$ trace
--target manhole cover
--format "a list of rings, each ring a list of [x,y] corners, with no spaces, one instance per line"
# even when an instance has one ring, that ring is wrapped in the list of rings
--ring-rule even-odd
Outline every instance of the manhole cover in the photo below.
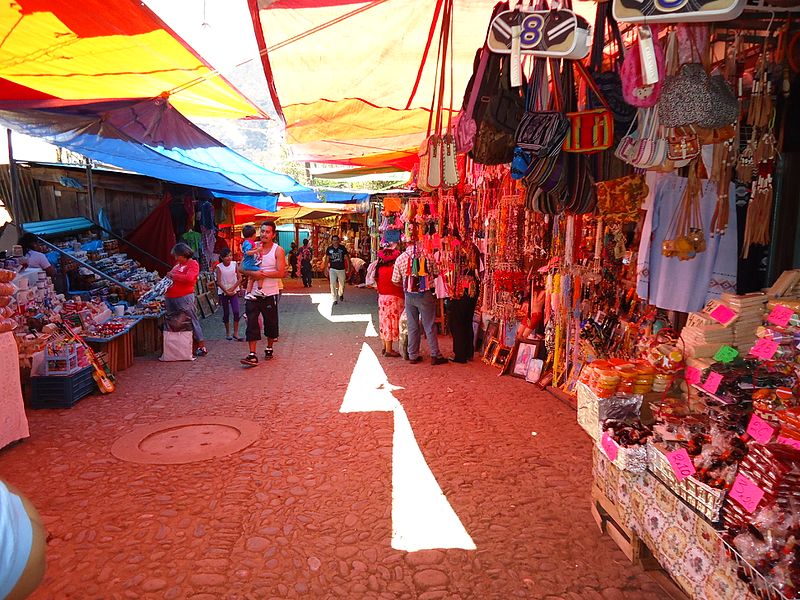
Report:
[[[140,428],[124,436],[115,442],[110,452],[119,459],[131,462],[150,464],[181,464],[211,459],[229,455],[239,451],[250,445],[257,439],[260,429],[258,424],[243,419],[214,417],[197,417],[176,419]]]

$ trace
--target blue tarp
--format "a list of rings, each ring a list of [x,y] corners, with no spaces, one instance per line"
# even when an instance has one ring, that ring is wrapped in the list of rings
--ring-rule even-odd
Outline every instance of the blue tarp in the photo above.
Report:
[[[276,210],[279,193],[294,197],[296,193],[318,200],[315,192],[286,175],[273,172],[254,163],[217,141],[186,119],[164,99],[157,99],[112,105],[71,107],[54,110],[0,110],[0,124],[9,128],[81,154],[97,161],[162,180],[207,189],[215,195],[268,211]]]

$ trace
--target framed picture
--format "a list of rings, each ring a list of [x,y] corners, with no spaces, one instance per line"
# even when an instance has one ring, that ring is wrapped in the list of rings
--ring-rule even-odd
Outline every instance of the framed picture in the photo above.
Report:
[[[511,354],[512,348],[499,344],[495,351],[491,362],[492,366],[499,367],[504,370],[507,365],[509,358]]]
[[[495,352],[500,346],[498,338],[488,338],[484,346],[484,351],[482,356],[482,360],[484,363],[491,364],[494,359]]]
[[[527,378],[530,362],[540,356],[542,350],[543,340],[539,339],[527,340],[518,341],[515,346],[514,363],[511,375],[522,378]]]
[[[540,359],[532,358],[529,363],[527,371],[525,377],[526,381],[533,383],[537,383],[540,381],[543,368],[543,361]]]
[[[499,329],[500,325],[499,321],[492,320],[487,323],[484,332],[484,350],[492,339],[499,340]]]
[[[517,350],[514,362],[512,373],[515,377],[525,378],[527,373],[530,360],[535,357],[535,349],[534,345],[523,342],[519,342],[517,345]]]

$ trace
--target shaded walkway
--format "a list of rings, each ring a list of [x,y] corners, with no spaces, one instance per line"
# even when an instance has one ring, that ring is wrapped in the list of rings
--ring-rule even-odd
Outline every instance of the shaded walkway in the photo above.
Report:
[[[70,410],[29,412],[32,439],[0,452],[0,475],[25,490],[40,510],[51,533],[46,579],[33,598],[193,598],[197,600],[275,598],[477,598],[657,599],[665,596],[640,568],[632,568],[611,540],[599,536],[589,511],[591,468],[589,439],[576,424],[574,412],[522,380],[503,376],[479,362],[433,366],[377,357],[389,385],[362,389],[363,398],[395,398],[404,411],[426,463],[476,550],[448,549],[407,552],[392,548],[392,467],[396,411],[341,412],[351,375],[364,347],[379,354],[380,340],[365,336],[365,322],[329,322],[303,293],[290,282],[281,303],[281,333],[273,361],[248,370],[238,365],[246,345],[222,340],[220,325],[206,322],[211,354],[192,363],[162,363],[146,358],[119,375],[117,394],[86,398]],[[145,465],[120,461],[108,452],[115,441],[137,427],[193,415],[255,420],[261,427],[259,439],[242,451],[222,458],[180,465]],[[375,313],[372,291],[347,289],[347,302],[332,309],[334,315]],[[323,282],[315,281],[314,293],[324,293]]]

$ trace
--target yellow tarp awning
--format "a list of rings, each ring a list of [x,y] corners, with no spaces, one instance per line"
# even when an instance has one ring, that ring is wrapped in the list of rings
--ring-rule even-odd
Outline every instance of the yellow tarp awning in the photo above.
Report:
[[[187,117],[238,118],[266,116],[227,81],[218,75],[143,4],[135,0],[50,0],[46,1],[8,0],[0,5],[0,99],[6,101],[47,102],[147,98],[169,95],[171,104]]]

